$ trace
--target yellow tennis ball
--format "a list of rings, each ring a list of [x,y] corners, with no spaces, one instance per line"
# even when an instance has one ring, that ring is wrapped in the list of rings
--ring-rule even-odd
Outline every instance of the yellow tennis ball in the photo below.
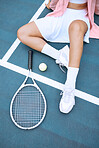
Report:
[[[44,63],[41,63],[39,66],[40,71],[46,71],[47,67],[48,66]]]

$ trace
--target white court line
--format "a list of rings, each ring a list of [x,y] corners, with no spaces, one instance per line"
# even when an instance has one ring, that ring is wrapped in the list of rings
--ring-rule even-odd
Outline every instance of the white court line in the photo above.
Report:
[[[4,61],[8,61],[8,60],[16,49],[20,43],[21,43],[19,39],[17,38],[8,50],[2,59]],[[45,0],[38,10],[34,15],[29,22],[31,22],[37,19],[43,11],[45,8],[45,2],[47,5],[48,1],[49,0]]]
[[[35,79],[36,80],[41,82],[45,84],[60,90],[63,90],[64,88],[64,84],[60,83],[56,81],[40,75],[33,72],[32,71],[30,77]],[[99,105],[99,98],[86,93],[79,90],[75,89],[75,96],[77,96],[77,97],[92,103],[94,104]],[[29,71],[25,69],[15,65],[8,62],[7,62],[0,60],[0,65],[11,70],[23,75],[27,76],[28,72]]]

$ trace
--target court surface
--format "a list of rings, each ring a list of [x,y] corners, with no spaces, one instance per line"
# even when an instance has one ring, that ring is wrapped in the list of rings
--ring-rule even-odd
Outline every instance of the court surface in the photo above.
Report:
[[[58,65],[56,65],[54,59],[51,58],[36,51],[34,51],[33,60],[33,73],[37,83],[43,91],[47,101],[47,114],[45,119],[41,125],[37,128],[33,130],[26,131],[20,129],[15,126],[11,120],[9,110],[12,97],[23,81],[27,73],[27,69],[28,51],[30,48],[24,45],[17,40],[16,41],[18,28],[30,21],[32,17],[37,20],[38,17],[44,17],[47,13],[51,11],[44,7],[44,1],[42,0],[34,1],[36,0],[10,0],[6,1],[4,0],[0,0],[0,148],[99,148],[99,40],[95,39],[90,39],[90,44],[84,43],[84,47],[83,54],[80,67],[79,75],[77,79],[76,104],[73,110],[67,115],[60,113],[59,108],[58,109],[60,98],[61,98],[60,93],[64,86],[64,83],[66,79],[66,74],[61,71]],[[48,66],[47,71],[43,72],[39,71],[38,67],[41,62],[45,62]],[[67,44],[57,43],[52,43],[48,43],[58,50],[65,46]],[[99,16],[95,15],[95,21],[99,26]],[[12,43],[16,40],[15,44]],[[68,70],[64,69],[66,72]],[[10,46],[13,45],[13,48]]]

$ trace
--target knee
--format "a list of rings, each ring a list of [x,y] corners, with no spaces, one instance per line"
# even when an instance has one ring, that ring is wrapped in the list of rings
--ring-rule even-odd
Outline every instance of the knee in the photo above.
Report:
[[[84,33],[83,28],[81,22],[76,20],[77,21],[74,21],[70,24],[69,29],[69,33],[74,33],[75,35],[82,34],[83,36],[83,31]]]
[[[22,26],[22,27],[18,29],[17,34],[18,39],[23,43],[24,43],[25,37],[26,35],[24,30],[24,26]]]

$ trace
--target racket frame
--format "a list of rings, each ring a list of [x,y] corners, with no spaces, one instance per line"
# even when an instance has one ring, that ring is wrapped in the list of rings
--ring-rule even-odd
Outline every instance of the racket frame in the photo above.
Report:
[[[26,84],[27,81],[31,74],[32,70],[31,69],[27,71],[30,71],[28,73],[28,77],[27,75],[24,81],[17,91],[16,92],[13,97],[11,101],[10,108],[10,116],[12,120],[17,127],[21,129],[27,130],[36,128],[37,127],[41,124],[44,119],[45,118],[47,105],[45,97],[41,90],[38,86],[33,78],[31,78],[33,82],[33,84]],[[44,112],[42,117],[40,121],[34,126],[30,127],[23,127],[18,124],[17,125],[17,121],[16,123],[13,117],[12,110],[13,103],[15,98],[18,93],[22,88],[26,87],[27,86],[32,86],[37,88],[41,94],[43,98],[45,106]]]

